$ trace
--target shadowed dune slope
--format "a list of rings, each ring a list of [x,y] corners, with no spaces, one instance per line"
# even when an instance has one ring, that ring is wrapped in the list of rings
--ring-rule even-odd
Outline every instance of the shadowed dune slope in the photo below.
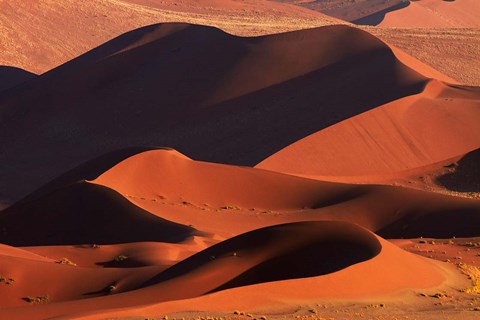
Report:
[[[0,213],[0,221],[2,226],[1,243],[17,246],[85,244],[119,243],[145,241],[179,242],[195,234],[195,230],[190,227],[177,224],[157,217],[133,205],[116,192],[108,188],[83,182],[79,182],[65,187],[36,200],[8,208]]]
[[[36,77],[36,75],[34,74],[16,67],[0,66],[0,91],[13,87]]]
[[[480,193],[480,148],[466,154],[462,155],[460,159],[449,166],[452,170],[449,173],[436,177],[435,181],[438,185],[442,186],[448,190],[462,192]]]
[[[228,35],[217,29],[183,24],[164,24],[146,27],[124,35],[67,64],[0,96],[0,142],[4,151],[0,155],[1,173],[4,183],[0,196],[11,199],[20,197],[63,172],[93,157],[109,151],[134,145],[164,145],[173,147],[196,159],[233,164],[253,165],[295,141],[337,122],[396,99],[420,92],[427,81],[424,77],[399,62],[388,46],[366,32],[346,26],[333,26],[255,38],[241,38]]]
[[[189,298],[201,294],[214,291],[266,282],[318,276],[338,271],[349,266],[372,258],[381,252],[381,245],[374,235],[355,225],[343,222],[325,221],[321,222],[301,222],[274,226],[255,230],[227,240],[209,248],[175,265],[156,276],[144,285],[165,284],[169,281],[187,280],[191,279],[196,282],[196,288],[189,287],[184,289],[184,297],[176,296],[168,300]],[[220,274],[213,279],[203,276],[205,283],[199,283],[194,278],[202,270],[209,274]],[[196,293],[196,289],[203,292]]]
[[[296,142],[259,163],[256,167],[271,170],[330,180],[373,183],[384,180],[386,176],[401,176],[403,171],[426,166],[452,158],[478,148],[480,144],[480,129],[477,124],[480,117],[480,89],[475,87],[465,87],[445,84],[437,81],[430,81],[422,93],[403,98],[338,123]]]

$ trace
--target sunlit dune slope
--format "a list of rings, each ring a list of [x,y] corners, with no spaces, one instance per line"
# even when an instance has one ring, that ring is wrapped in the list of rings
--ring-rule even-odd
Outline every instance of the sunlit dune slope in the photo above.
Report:
[[[453,86],[432,80],[421,93],[400,99],[338,123],[294,143],[258,164],[258,168],[266,169],[312,177],[317,176],[326,179],[354,181],[369,181],[373,182],[382,180],[382,175],[401,176],[404,171],[426,166],[463,154],[480,147],[479,133],[477,123],[480,118],[480,89],[472,87]]]

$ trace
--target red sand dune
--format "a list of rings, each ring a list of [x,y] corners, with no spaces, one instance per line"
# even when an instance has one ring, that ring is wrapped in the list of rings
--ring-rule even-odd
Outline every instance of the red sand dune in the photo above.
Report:
[[[34,0],[9,0],[0,2],[0,34],[2,38],[0,45],[0,65],[15,67],[39,74],[44,73],[125,32],[154,23],[169,22],[182,22],[214,26],[236,35],[249,36],[276,33],[339,23],[337,19],[296,6],[268,1],[246,0],[93,0]]]
[[[354,300],[405,299],[406,304],[423,292],[449,292],[444,303],[461,300],[467,279],[451,264],[434,261],[404,251],[385,239],[479,237],[480,201],[391,185],[374,185],[367,182],[399,183],[413,173],[422,174],[458,160],[457,179],[465,169],[469,173],[477,157],[459,156],[480,148],[478,128],[480,89],[462,86],[366,32],[347,26],[332,26],[252,38],[237,37],[211,27],[176,23],[147,26],[127,33],[47,73],[0,92],[0,198],[16,202],[0,212],[0,297],[0,319],[97,319],[147,316],[186,311],[231,312],[236,309],[292,308],[330,299]],[[148,12],[171,5],[155,0],[108,1],[108,5]],[[228,1],[232,10],[240,10],[251,1]],[[201,0],[215,8],[225,1]],[[192,8],[191,1],[179,1],[178,6]],[[272,9],[269,2],[261,2],[264,8]]]
[[[141,152],[122,160],[90,182],[58,184],[56,190],[30,197],[0,213],[0,224],[4,227],[0,242],[21,246],[32,254],[8,247],[0,255],[0,275],[15,279],[13,284],[0,287],[10,297],[3,301],[0,316],[10,319],[65,317],[84,317],[96,319],[118,315],[186,310],[194,302],[197,310],[227,310],[237,307],[251,308],[278,304],[288,299],[379,297],[406,290],[436,288],[456,277],[453,269],[404,252],[373,234],[367,228],[386,237],[446,237],[475,235],[480,221],[480,205],[477,201],[388,186],[361,186],[323,182],[257,169],[194,161],[173,150],[162,149]],[[83,170],[86,175],[97,174],[106,164],[107,156],[100,158],[96,167],[95,160],[63,177],[73,177]],[[48,302],[33,307],[21,298],[48,296]],[[64,257],[76,264],[60,263]],[[122,242],[130,244],[103,245]],[[48,259],[35,258],[40,254]]]
[[[274,0],[278,2],[291,3],[314,10],[321,12],[330,16],[354,23],[366,24],[362,21],[366,20],[367,24],[376,24],[383,19],[386,13],[392,11],[401,9],[409,5],[409,1],[399,0],[317,0]]]
[[[103,317],[126,317],[141,314],[151,315],[172,313],[185,310],[185,306],[195,306],[198,311],[209,311],[213,310],[229,313],[236,309],[245,310],[254,310],[260,306],[273,306],[280,310],[284,310],[292,306],[292,301],[313,301],[317,299],[330,299],[334,297],[342,299],[367,299],[415,288],[422,289],[438,284],[447,277],[452,277],[452,269],[435,261],[423,259],[417,256],[409,254],[388,242],[379,239],[382,246],[381,251],[376,257],[334,273],[325,276],[263,283],[255,285],[230,289],[194,298],[175,301],[170,301],[122,310],[111,310],[99,313],[83,312],[74,317],[78,319],[99,319]],[[412,274],[419,275],[413,278]],[[259,309],[261,314],[264,309]],[[351,318],[356,318],[352,314]]]
[[[91,182],[116,190],[127,198],[134,204],[153,214],[180,224],[190,223],[199,230],[212,234],[219,234],[223,238],[266,225],[298,221],[321,220],[342,220],[357,223],[388,238],[429,236],[434,237],[471,236],[477,232],[473,222],[479,219],[479,205],[477,201],[466,199],[458,199],[442,195],[387,186],[366,186],[323,182],[243,167],[236,167],[193,161],[174,151],[159,150],[140,153],[121,162]],[[223,225],[228,216],[230,227],[226,230]],[[219,221],[218,215],[224,218]]]
[[[160,145],[171,146],[197,159],[234,164],[254,165],[287,145],[337,122],[404,96],[421,92],[427,79],[413,69],[430,76],[438,77],[412,58],[401,57],[410,67],[400,62],[387,45],[365,32],[347,26],[334,26],[254,38],[235,37],[213,28],[180,24],[166,24],[150,26],[130,32],[66,64],[19,87],[0,93],[0,113],[3,125],[0,129],[0,142],[5,151],[0,156],[3,177],[0,198],[15,200],[82,162],[109,151],[134,145]]]
[[[478,18],[480,14],[480,3],[476,0],[400,0],[330,0],[326,1],[322,0],[276,0],[277,2],[292,3],[302,7],[313,9],[328,15],[334,17],[360,25],[413,28],[476,28],[480,27],[480,22]]]
[[[28,317],[42,318],[65,314],[85,313],[87,309],[104,309],[132,307],[160,302],[193,298],[220,290],[219,294],[210,295],[209,301],[196,303],[197,308],[211,307],[213,301],[223,304],[222,310],[233,306],[222,293],[229,288],[241,288],[232,290],[233,294],[252,297],[243,300],[239,305],[251,307],[282,300],[286,298],[307,299],[320,296],[335,296],[345,294],[348,285],[349,296],[375,295],[409,288],[423,288],[441,284],[446,278],[446,274],[440,266],[399,250],[392,245],[378,239],[372,234],[352,224],[337,222],[305,222],[270,227],[253,231],[230,239],[201,252],[154,276],[139,289],[119,294],[107,294],[103,297],[39,305],[34,308],[8,308],[0,311],[0,315],[13,319]],[[48,264],[34,266],[22,261],[22,267],[29,271],[28,287],[18,286],[19,292],[32,291],[36,283],[32,267],[45,274],[42,279],[53,273],[57,279],[75,281],[71,283],[62,280],[62,286],[49,287],[54,303],[56,296],[75,298],[80,292],[107,287],[109,283],[116,283],[120,288],[132,286],[131,282],[119,281],[128,270],[112,269],[86,269],[79,267],[58,265],[53,268]],[[391,268],[393,273],[374,273],[370,271]],[[172,306],[160,304],[156,307],[160,310],[173,310]],[[153,271],[135,269],[144,277]],[[303,278],[309,279],[310,289],[305,290]],[[87,273],[94,273],[97,281],[81,281],[94,276]],[[82,277],[65,277],[70,272],[74,272]],[[352,294],[350,287],[353,280],[357,291]],[[418,272],[419,277],[410,277],[412,269]],[[372,287],[371,276],[376,278],[378,285]],[[8,270],[12,267],[7,263],[1,267]],[[266,288],[269,294],[259,298]],[[36,290],[46,288],[37,283]],[[97,315],[92,318],[99,318],[105,315]],[[189,305],[187,299],[183,309]],[[271,272],[274,264],[276,272]],[[317,254],[311,255],[313,249]],[[138,277],[133,281],[138,283]]]
[[[394,27],[423,28],[480,28],[480,19],[478,19],[480,12],[480,2],[476,0],[462,0],[454,1],[432,0],[418,0],[416,1],[410,1],[410,5],[401,9],[386,13],[384,19],[378,24],[379,26]],[[368,25],[368,16],[363,22]]]
[[[62,187],[39,198],[17,204],[4,211],[0,218],[6,229],[0,238],[3,243],[27,246],[37,245],[111,243],[142,241],[180,242],[194,235],[206,236],[206,241],[218,241],[262,226],[297,221],[326,220],[342,220],[359,224],[386,237],[414,237],[427,236],[434,237],[473,236],[476,231],[475,224],[479,217],[479,204],[473,200],[456,198],[425,192],[385,186],[364,186],[330,183],[296,177],[250,168],[234,167],[193,161],[173,151],[157,150],[138,154],[119,163],[91,183],[83,182]],[[145,227],[129,231],[129,225],[146,223]],[[59,224],[51,225],[49,220],[55,220]],[[223,227],[228,220],[229,228]],[[115,224],[110,222],[113,214]]]
[[[480,132],[477,123],[480,113],[480,92],[479,88],[450,85],[432,80],[421,93],[397,100],[338,123],[292,144],[261,162],[256,167],[281,172],[330,180],[374,182],[380,180],[386,175],[390,176],[401,175],[405,171],[443,161],[468,152],[480,146]]]

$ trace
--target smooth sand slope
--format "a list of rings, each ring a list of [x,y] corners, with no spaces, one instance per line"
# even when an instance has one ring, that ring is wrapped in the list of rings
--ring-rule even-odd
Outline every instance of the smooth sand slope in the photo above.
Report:
[[[431,81],[422,93],[397,100],[334,125],[299,141],[261,162],[257,167],[272,170],[308,176],[323,176],[327,179],[352,177],[368,181],[368,176],[376,176],[400,174],[404,171],[443,161],[478,148],[480,142],[477,122],[480,116],[480,89],[474,88],[452,86],[436,81]]]
[[[17,199],[76,165],[110,150],[136,145],[161,145],[174,147],[194,158],[216,162],[254,165],[275,152],[300,139],[337,122],[404,96],[421,92],[427,81],[425,76],[442,77],[438,72],[432,70],[410,57],[400,56],[410,67],[400,62],[387,45],[364,31],[345,26],[333,26],[255,38],[242,38],[229,35],[217,29],[183,24],[165,24],[146,27],[128,33],[64,65],[21,86],[0,93],[1,143],[4,150],[0,155],[3,179],[2,198]]]
[[[355,298],[376,297],[414,289],[419,290],[441,286],[454,275],[451,268],[405,252],[370,232],[375,231],[387,237],[420,236],[450,237],[453,231],[460,237],[475,234],[480,214],[480,205],[475,201],[386,186],[361,186],[327,183],[251,168],[239,167],[193,161],[173,150],[152,150],[131,156],[104,172],[94,181],[67,185],[37,199],[15,205],[0,214],[0,223],[5,226],[0,241],[8,245],[23,245],[22,250],[3,245],[0,249],[0,274],[7,279],[15,279],[12,284],[0,286],[9,298],[2,301],[1,316],[11,319],[40,319],[87,313],[89,318],[98,319],[116,315],[154,314],[190,310],[193,302],[196,310],[231,311],[235,308],[251,308],[282,304],[289,300],[306,300],[322,298]],[[48,301],[32,306],[21,298],[48,296]],[[113,308],[130,309],[105,313],[101,310]],[[191,221],[192,227],[181,227],[184,221]],[[141,219],[149,223],[143,227]]]
[[[33,1],[9,0],[0,2],[0,35],[2,39],[0,46],[0,65],[16,67],[38,74],[43,73],[78,56],[83,53],[127,31],[154,23],[167,22],[184,22],[215,26],[234,34],[251,36],[281,32],[338,23],[336,19],[296,6],[266,1],[242,0],[204,0],[200,1],[156,0],[85,0],[81,1],[69,0],[39,0]]]

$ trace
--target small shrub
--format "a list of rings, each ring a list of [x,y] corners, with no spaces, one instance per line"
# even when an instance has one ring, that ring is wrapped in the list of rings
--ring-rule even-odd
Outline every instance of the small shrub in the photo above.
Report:
[[[48,302],[49,300],[49,296],[47,295],[42,296],[30,297],[31,296],[24,297],[21,299],[29,303],[41,303]]]
[[[68,259],[69,258],[63,258],[54,262],[57,262],[55,263],[61,264],[73,266],[76,266],[76,264]]]
[[[115,257],[114,259],[115,260],[113,261],[120,262],[124,261],[128,259],[128,257],[124,255],[119,255]]]
[[[14,281],[15,283],[15,279],[13,278],[6,278],[2,276],[0,276],[0,283],[4,283],[6,285],[11,285]]]
[[[463,246],[470,247],[480,247],[480,242],[467,242],[463,244]]]
[[[227,206],[222,206],[221,209],[224,210],[239,210],[240,208],[236,206],[226,205]]]

